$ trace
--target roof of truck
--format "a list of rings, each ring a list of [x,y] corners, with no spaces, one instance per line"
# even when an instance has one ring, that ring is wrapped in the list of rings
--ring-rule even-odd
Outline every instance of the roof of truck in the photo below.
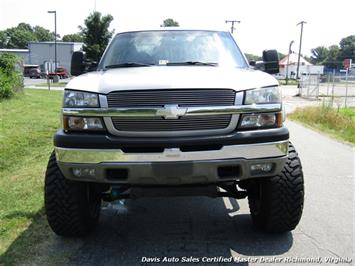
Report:
[[[229,32],[227,27],[223,28],[198,28],[180,27],[156,27],[154,28],[138,28],[127,30],[121,31],[117,33],[120,34],[118,33],[130,32],[151,31],[212,31]]]

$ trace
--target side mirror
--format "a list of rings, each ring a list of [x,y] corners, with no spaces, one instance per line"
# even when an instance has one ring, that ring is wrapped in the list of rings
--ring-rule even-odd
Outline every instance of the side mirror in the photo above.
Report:
[[[279,73],[279,59],[278,52],[275,50],[264,50],[263,53],[262,57],[263,61],[261,62],[257,62],[255,66],[255,68],[263,71],[270,74],[275,74]]]
[[[84,73],[85,73],[85,56],[83,52],[81,51],[77,51],[72,54],[71,63],[71,75],[74,76],[78,76]]]
[[[263,60],[265,65],[264,67],[266,72],[270,74],[275,74],[279,73],[279,59],[278,52],[275,50],[264,50],[263,53]]]

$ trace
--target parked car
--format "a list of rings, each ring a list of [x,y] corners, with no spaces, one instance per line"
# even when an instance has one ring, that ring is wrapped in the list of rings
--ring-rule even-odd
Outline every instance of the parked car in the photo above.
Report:
[[[285,75],[278,73],[273,75],[276,79],[281,80],[285,79],[286,78]]]
[[[32,65],[24,64],[23,67],[23,73],[24,77],[30,77],[30,72],[34,70],[39,69],[40,71],[40,69],[39,65]]]
[[[28,74],[30,78],[34,78],[38,79],[41,78],[41,72],[39,68],[33,68],[31,69],[30,69]]]
[[[63,79],[65,78],[68,78],[69,76],[68,71],[63,67],[57,67],[54,72],[49,72],[49,78],[54,78],[52,77],[56,75]]]
[[[276,50],[263,51],[263,61],[251,68],[230,33],[226,31],[165,29],[126,32],[117,34],[105,52],[96,70],[84,74],[86,61],[83,52],[73,52],[71,74],[77,76],[66,85],[61,113],[64,127],[57,131],[54,137],[54,150],[49,159],[45,179],[45,206],[48,222],[54,232],[63,236],[78,236],[87,234],[95,228],[98,222],[102,202],[131,198],[185,196],[232,197],[237,199],[248,198],[251,217],[256,226],[267,232],[281,233],[293,230],[301,219],[304,196],[303,176],[301,163],[295,148],[289,141],[289,132],[283,122],[285,118],[278,81],[270,75],[279,72],[278,55]]]

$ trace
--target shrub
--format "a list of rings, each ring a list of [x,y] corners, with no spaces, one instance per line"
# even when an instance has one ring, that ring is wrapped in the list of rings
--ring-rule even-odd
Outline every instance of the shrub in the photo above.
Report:
[[[1,53],[0,56],[0,99],[9,98],[14,95],[14,93],[19,91],[23,89],[23,83],[22,68],[20,59],[16,56],[8,53]]]

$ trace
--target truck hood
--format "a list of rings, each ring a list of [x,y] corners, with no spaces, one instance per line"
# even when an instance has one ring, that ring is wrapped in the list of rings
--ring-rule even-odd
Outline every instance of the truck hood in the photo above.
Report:
[[[247,69],[201,66],[152,66],[150,67],[140,67],[120,68],[103,71],[92,72],[84,74],[73,79],[67,84],[66,88],[71,89],[95,92],[106,94],[112,91],[127,90],[140,90],[182,88],[228,88],[237,91],[268,86],[278,85],[277,80],[269,74],[259,71]]]

